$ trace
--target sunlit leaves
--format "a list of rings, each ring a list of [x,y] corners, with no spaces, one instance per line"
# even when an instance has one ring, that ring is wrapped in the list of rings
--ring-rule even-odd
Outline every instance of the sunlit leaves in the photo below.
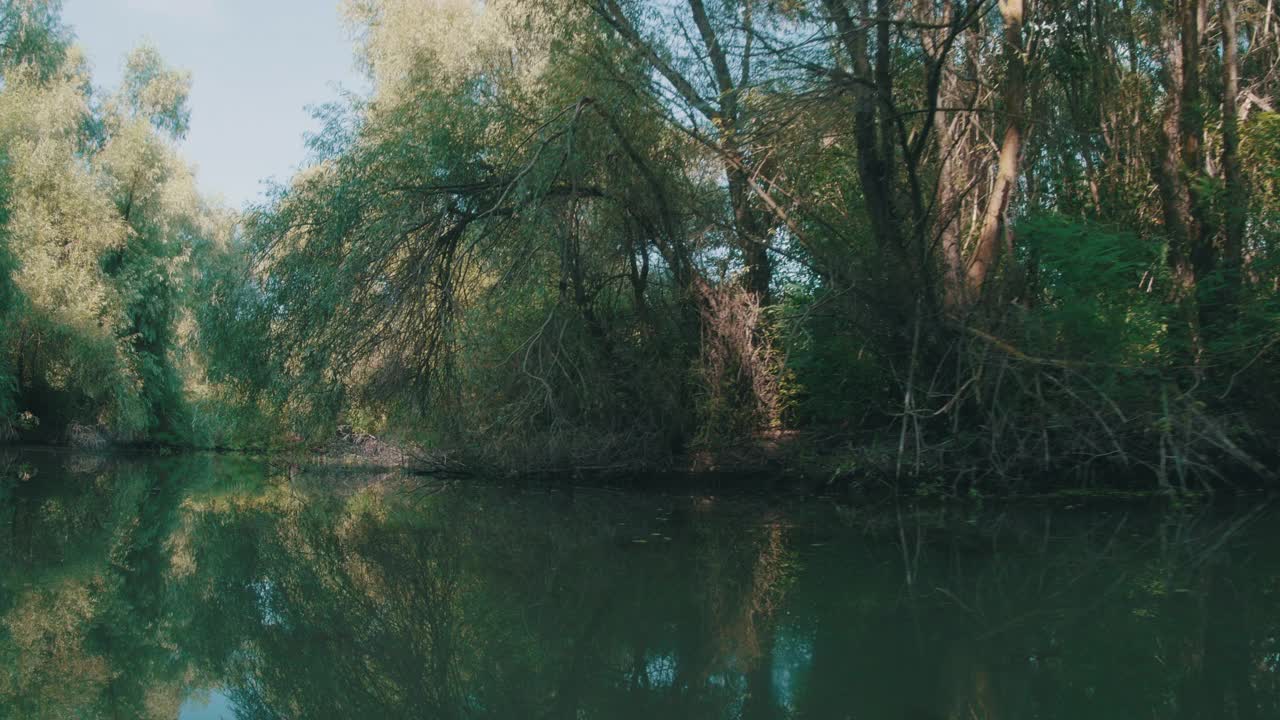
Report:
[[[70,33],[60,20],[61,0],[0,0],[0,67],[6,70],[26,65],[39,75],[44,76],[56,70],[62,62],[69,40]]]
[[[67,48],[57,20],[58,3],[27,1],[0,4],[0,38],[33,38],[31,27],[46,27],[47,51],[23,50],[23,57],[6,65],[0,97],[0,186],[4,189],[0,219],[0,286],[6,301],[0,313],[6,327],[0,335],[0,433],[10,428],[14,411],[53,413],[41,426],[54,437],[74,424],[132,439],[171,425],[182,409],[181,388],[170,356],[178,350],[173,329],[184,286],[185,260],[207,224],[191,173],[172,143],[187,131],[189,75],[167,69],[153,48],[142,47],[128,57],[123,87],[103,103],[94,97],[82,54]],[[58,65],[40,65],[37,58],[57,58]]]
[[[133,51],[126,61],[124,83],[121,93],[132,116],[146,118],[155,128],[179,138],[185,136],[188,129],[190,112],[187,103],[191,80],[190,73],[169,69],[155,48],[149,45],[143,45]]]

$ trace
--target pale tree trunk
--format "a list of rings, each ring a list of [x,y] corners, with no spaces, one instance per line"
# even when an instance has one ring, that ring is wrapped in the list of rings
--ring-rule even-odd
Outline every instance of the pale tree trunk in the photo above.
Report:
[[[1007,210],[1018,180],[1025,134],[1026,64],[1023,30],[1025,10],[1025,0],[1000,0],[999,5],[1004,25],[1004,49],[1007,65],[1003,86],[1004,107],[1006,118],[1005,130],[999,153],[997,175],[988,199],[977,243],[967,272],[969,300],[975,300],[979,298],[1000,251]]]
[[[1193,181],[1205,172],[1202,140],[1203,128],[1200,76],[1201,36],[1205,22],[1204,0],[1178,0],[1164,30],[1165,57],[1163,70],[1167,102],[1162,131],[1152,161],[1152,170],[1161,200],[1165,230],[1168,240],[1168,260],[1185,325],[1187,344],[1192,362],[1199,366],[1203,353],[1201,306],[1197,298],[1198,282],[1212,264],[1212,237],[1205,206],[1195,192]]]
[[[954,8],[949,0],[944,3],[938,31],[923,36],[927,53],[935,57],[938,67],[937,95],[932,126],[936,128],[938,155],[938,179],[935,188],[935,211],[933,220],[933,234],[940,250],[939,264],[942,276],[943,305],[949,311],[956,311],[963,306],[965,291],[965,273],[960,216],[962,212],[964,179],[959,167],[958,156],[964,154],[961,123],[965,114],[949,112],[946,108],[963,107],[968,101],[959,97],[958,80],[951,64],[945,35],[953,21]],[[923,24],[930,22],[927,9],[920,8],[919,21]]]
[[[1203,53],[1202,42],[1208,20],[1206,0],[1185,0],[1182,10],[1183,81],[1181,110],[1182,158],[1182,170],[1190,177],[1199,177],[1208,174],[1204,144],[1205,121],[1201,95],[1202,91],[1201,66]],[[1187,189],[1191,220],[1188,238],[1192,282],[1196,285],[1212,272],[1216,263],[1214,243],[1215,231],[1210,199],[1190,185]]]
[[[951,311],[962,307],[966,290],[959,216],[962,209],[962,199],[959,192],[962,179],[955,166],[955,128],[944,120],[938,123],[940,144],[944,152],[939,171],[937,232],[942,255],[941,261],[944,278],[943,286],[945,306]]]
[[[1166,79],[1166,108],[1158,143],[1152,158],[1152,169],[1161,201],[1165,231],[1170,243],[1169,261],[1178,284],[1189,287],[1191,283],[1189,264],[1186,259],[1192,221],[1187,200],[1187,192],[1181,169],[1182,147],[1183,90],[1186,80],[1183,70],[1184,58],[1177,30],[1166,30],[1164,72]]]
[[[1226,292],[1223,301],[1230,307],[1237,299],[1241,276],[1244,239],[1246,227],[1248,196],[1238,155],[1240,139],[1239,134],[1238,105],[1239,87],[1237,17],[1236,0],[1222,0],[1221,11],[1223,54],[1223,96],[1222,100],[1223,132],[1222,164],[1226,189],[1226,205],[1223,253],[1223,268],[1226,274]]]

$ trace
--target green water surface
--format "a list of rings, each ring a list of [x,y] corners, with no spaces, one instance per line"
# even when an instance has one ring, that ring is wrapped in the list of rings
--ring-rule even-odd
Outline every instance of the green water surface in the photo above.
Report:
[[[861,720],[1280,718],[1280,517],[1246,503],[1204,508],[1106,504],[918,508],[907,502],[851,507],[820,498],[738,497],[726,492],[646,493],[440,481],[385,473],[333,473],[223,456],[146,457],[0,450],[0,718],[828,718]]]

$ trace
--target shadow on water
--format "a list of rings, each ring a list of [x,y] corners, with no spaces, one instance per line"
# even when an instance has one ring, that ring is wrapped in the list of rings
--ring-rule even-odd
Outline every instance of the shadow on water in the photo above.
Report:
[[[430,484],[393,476],[314,478],[229,456],[142,458],[11,453],[0,468],[0,718],[159,718],[913,718],[919,720],[1046,718],[1280,718],[1280,531],[1271,512],[1023,509],[973,513],[953,510],[848,511],[821,503]]]

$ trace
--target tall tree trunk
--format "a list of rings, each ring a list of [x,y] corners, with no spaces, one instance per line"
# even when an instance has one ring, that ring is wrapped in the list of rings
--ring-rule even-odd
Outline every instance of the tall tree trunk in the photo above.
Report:
[[[971,100],[960,97],[957,78],[946,59],[942,56],[939,109],[935,109],[934,125],[937,129],[939,155],[934,218],[934,235],[941,253],[940,264],[943,277],[942,287],[944,307],[949,311],[957,311],[963,308],[966,295],[966,278],[963,254],[963,224],[960,217],[964,210],[965,169],[962,160],[969,152],[965,136],[964,113],[947,113],[944,107],[962,107]]]
[[[1197,286],[1207,264],[1204,249],[1212,239],[1206,236],[1205,209],[1197,199],[1193,181],[1204,172],[1202,146],[1203,122],[1200,107],[1200,41],[1202,0],[1178,0],[1172,17],[1167,19],[1164,32],[1165,58],[1163,71],[1166,99],[1166,111],[1151,165],[1161,201],[1164,228],[1168,243],[1168,263],[1173,276],[1174,289],[1185,326],[1187,348],[1192,362],[1199,366],[1203,356],[1202,321]]]
[[[747,289],[763,304],[769,304],[772,269],[768,248],[768,228],[759,211],[751,203],[752,196],[747,175],[750,165],[747,147],[742,138],[744,125],[739,98],[743,86],[750,82],[750,67],[749,46],[743,51],[740,78],[735,80],[726,51],[715,30],[703,0],[687,0],[696,27],[705,47],[718,93],[718,111],[710,120],[719,127],[721,150],[730,161],[726,169],[738,244],[743,256],[747,278]]]
[[[959,216],[962,208],[959,190],[960,181],[952,155],[955,149],[954,128],[948,123],[939,121],[938,125],[940,145],[943,153],[940,166],[937,205],[936,230],[942,254],[943,289],[945,306],[949,310],[956,310],[963,306],[965,291],[964,269]]]
[[[1241,276],[1244,239],[1246,227],[1248,196],[1238,154],[1240,140],[1237,102],[1239,93],[1238,46],[1236,0],[1222,0],[1221,13],[1223,51],[1223,96],[1222,101],[1223,135],[1222,162],[1226,189],[1225,227],[1222,260],[1225,277],[1225,291],[1222,299],[1227,313],[1231,312],[1238,298]]]
[[[1000,0],[999,6],[1004,25],[1004,51],[1007,67],[1003,85],[1004,106],[1006,126],[999,154],[997,175],[989,196],[973,258],[968,269],[968,289],[971,301],[979,298],[999,253],[1007,209],[1018,179],[1025,136],[1026,64],[1023,30],[1025,10],[1024,0]]]
[[[866,25],[854,20],[839,0],[825,0],[825,5],[851,62],[856,79],[851,88],[854,104],[854,138],[857,151],[857,172],[864,198],[872,233],[880,251],[892,253],[897,261],[905,265],[909,260],[901,231],[899,215],[891,189],[893,185],[891,171],[882,155],[880,132],[876,120],[880,99],[875,88],[871,63],[868,54],[868,41]]]
[[[1186,291],[1193,285],[1187,255],[1192,220],[1187,200],[1186,185],[1181,166],[1182,150],[1182,110],[1185,80],[1183,51],[1177,30],[1173,30],[1164,38],[1166,58],[1164,67],[1167,106],[1157,144],[1153,151],[1152,170],[1160,197],[1165,231],[1170,245],[1169,260],[1176,282]]]
[[[752,195],[745,172],[731,167],[728,171],[728,181],[736,231],[744,260],[748,291],[754,295],[763,306],[770,303],[770,290],[772,275],[772,264],[768,249],[767,237],[768,231],[757,210],[750,205]]]
[[[618,0],[600,0],[591,4],[592,10],[649,62],[655,71],[669,82],[676,93],[694,111],[705,119],[714,130],[706,140],[725,160],[724,167],[731,197],[735,237],[745,265],[748,290],[764,303],[768,303],[772,274],[772,264],[769,252],[771,225],[765,218],[765,213],[750,200],[755,192],[750,174],[754,172],[749,143],[744,138],[745,119],[740,99],[741,92],[751,84],[751,46],[753,35],[749,2],[740,18],[746,38],[739,57],[738,76],[735,80],[729,52],[731,48],[721,42],[704,0],[687,0],[687,4],[702,43],[702,67],[710,67],[715,93],[714,99],[702,96],[697,83],[679,69],[661,49],[647,41],[630,19]]]
[[[1206,173],[1206,159],[1203,145],[1204,123],[1201,70],[1202,54],[1202,39],[1207,21],[1207,0],[1184,0],[1181,9],[1182,76],[1180,114],[1180,127],[1182,154],[1182,171],[1192,178],[1199,177]],[[1195,187],[1195,182],[1187,185],[1190,222],[1188,229],[1188,250],[1192,281],[1197,285],[1212,272],[1216,263],[1214,243],[1215,232],[1209,198]]]

